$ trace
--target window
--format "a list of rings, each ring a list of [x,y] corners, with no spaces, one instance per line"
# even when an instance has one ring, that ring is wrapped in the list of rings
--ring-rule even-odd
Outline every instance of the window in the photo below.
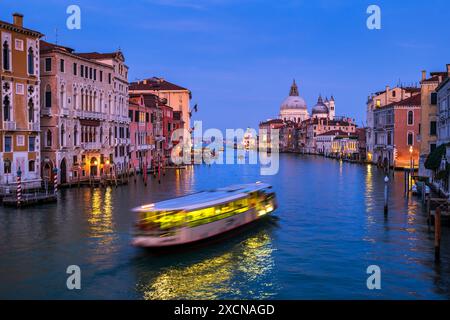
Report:
[[[31,124],[32,123],[35,121],[34,110],[34,104],[32,99],[30,97],[28,104],[28,120]]]
[[[24,85],[20,83],[16,83],[16,94],[21,95],[25,94],[24,93]]]
[[[34,136],[30,136],[29,139],[29,151],[32,152],[36,151],[35,148],[36,146],[35,145],[36,137]]]
[[[414,123],[414,115],[413,111],[409,110],[411,111],[408,111],[408,120],[407,118],[408,125],[413,125]]]
[[[95,69],[93,70],[94,74],[93,72],[94,80],[95,82],[97,79],[97,70]]]
[[[5,145],[4,143],[4,152],[12,152],[12,137],[10,136],[5,136],[4,141]]]
[[[433,105],[437,105],[437,94],[438,93],[435,92],[431,93],[430,98],[430,104]]]
[[[108,83],[111,84],[112,78],[111,73],[109,73],[108,76]]]
[[[51,108],[52,104],[52,96],[51,89],[49,85],[47,85],[45,95],[45,107],[47,108]]]
[[[100,71],[99,75],[100,77],[100,82],[104,81],[103,80],[103,71]]]
[[[80,65],[80,76],[83,77],[84,77],[84,66],[82,65]]]
[[[50,58],[46,58],[45,61],[45,71],[47,72],[51,72],[52,68],[52,59]]]
[[[411,132],[409,132],[407,136],[407,143],[409,146],[413,146],[413,133]]]
[[[34,52],[32,48],[30,47],[28,51],[28,73],[29,75],[33,75],[35,74],[34,65]]]
[[[64,124],[61,125],[60,138],[60,143],[61,147],[64,147],[65,145],[65,129]]]
[[[11,174],[11,161],[8,159],[7,158],[4,162],[4,174]]]
[[[46,133],[45,146],[47,147],[51,147],[52,145],[52,133],[49,128]]]
[[[430,144],[430,153],[432,153],[436,148],[436,144],[435,143],[431,143],[433,144]]]
[[[23,51],[23,46],[24,42],[22,40],[18,39],[16,39],[15,42],[15,50],[19,51]]]
[[[64,73],[65,71],[65,63],[64,59],[60,59],[60,72]]]
[[[93,77],[93,69],[91,68],[89,68],[89,79],[92,79]]]
[[[392,97],[396,97],[396,92],[394,89],[392,92]]]
[[[74,128],[74,146],[78,146],[78,128],[76,125]]]
[[[437,125],[436,121],[430,121],[430,135],[435,136],[437,133]]]
[[[78,67],[77,63],[73,63],[73,75],[76,76],[77,76],[77,73]]]
[[[5,96],[3,100],[3,113],[4,121],[10,121],[11,119],[11,114],[10,110],[11,108],[10,104],[10,100],[8,96]]]
[[[35,172],[35,160],[30,160],[28,164],[28,171],[31,172]]]
[[[387,135],[387,145],[392,145],[392,137],[391,132],[388,132]]]
[[[6,40],[3,44],[3,69],[6,70],[10,70],[10,55],[9,44]]]
[[[18,135],[17,137],[16,135],[16,140],[17,146],[25,146],[25,139],[24,135]]]

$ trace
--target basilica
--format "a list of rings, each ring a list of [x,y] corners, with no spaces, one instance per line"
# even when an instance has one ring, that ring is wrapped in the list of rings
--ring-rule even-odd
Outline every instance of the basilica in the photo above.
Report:
[[[294,79],[290,90],[290,94],[284,101],[281,106],[280,111],[279,118],[284,121],[291,121],[296,123],[300,123],[311,118],[315,118],[333,120],[335,117],[335,101],[332,95],[330,99],[326,98],[324,101],[320,94],[316,105],[312,108],[311,117],[308,111],[306,102],[299,94],[298,87]]]

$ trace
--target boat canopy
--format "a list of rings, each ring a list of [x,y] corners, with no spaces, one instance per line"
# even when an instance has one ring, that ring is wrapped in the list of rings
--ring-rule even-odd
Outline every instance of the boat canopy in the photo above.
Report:
[[[235,185],[214,190],[200,192],[176,198],[155,203],[141,206],[133,209],[134,212],[170,211],[190,211],[225,203],[247,197],[251,193],[271,188],[271,185],[257,182],[258,183],[249,184]]]

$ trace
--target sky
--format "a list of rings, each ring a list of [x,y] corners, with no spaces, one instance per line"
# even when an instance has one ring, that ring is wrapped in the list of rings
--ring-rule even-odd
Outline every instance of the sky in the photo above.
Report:
[[[420,82],[422,70],[443,72],[450,61],[450,37],[448,25],[448,0],[411,1],[319,0],[130,0],[67,1],[63,0],[0,0],[0,20],[12,21],[11,13],[18,12],[24,14],[25,27],[37,30],[46,35],[45,40],[71,47],[80,52],[87,51],[110,52],[120,48],[125,55],[130,81],[157,76],[190,89],[192,93],[191,105],[198,104],[198,110],[192,120],[203,120],[203,128],[257,128],[260,121],[277,117],[281,103],[288,96],[291,83],[295,77],[301,96],[305,99],[310,111],[320,93],[324,96],[335,95],[336,113],[356,119],[358,125],[364,126],[367,96],[371,93],[384,89],[386,85],[394,86],[400,82],[407,85]],[[366,25],[367,9],[372,3],[381,7],[381,30],[369,30]],[[74,4],[81,8],[81,30],[70,30],[66,28],[67,7]]]

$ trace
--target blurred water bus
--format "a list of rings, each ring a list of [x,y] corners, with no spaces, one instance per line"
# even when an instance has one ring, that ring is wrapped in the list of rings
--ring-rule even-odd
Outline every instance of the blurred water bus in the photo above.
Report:
[[[165,247],[186,244],[216,236],[261,219],[274,211],[277,207],[276,195],[269,184],[256,182],[251,184],[236,185],[209,191],[204,191],[156,203],[148,204],[132,209],[140,215],[136,224],[132,245],[142,247]]]

